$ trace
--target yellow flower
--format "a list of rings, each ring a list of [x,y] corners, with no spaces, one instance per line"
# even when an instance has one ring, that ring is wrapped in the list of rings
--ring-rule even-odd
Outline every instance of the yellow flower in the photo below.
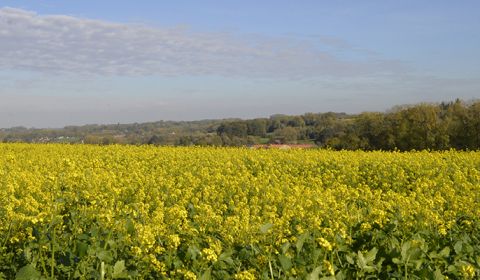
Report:
[[[466,264],[468,265],[463,265],[461,268],[461,272],[464,279],[473,279],[475,276],[475,271],[474,267],[470,264]]]
[[[184,273],[184,278],[187,280],[196,280],[197,278],[197,276],[195,275],[196,274],[190,271],[188,271]]]
[[[361,224],[361,230],[363,231],[367,231],[371,230],[372,227],[370,223],[366,222],[365,222]]]
[[[333,276],[335,275],[335,271],[333,267],[333,266],[330,261],[324,260],[323,263],[325,267],[325,268],[329,274]]]
[[[213,249],[209,248],[205,248],[203,249],[202,250],[202,254],[204,257],[206,259],[211,262],[213,262],[217,261],[217,255]]]
[[[440,225],[442,226],[439,226],[438,231],[440,235],[445,236],[447,233],[447,229],[444,225]]]
[[[176,234],[171,234],[173,235],[169,235],[168,238],[170,248],[176,250],[181,243],[181,241],[180,237]]]
[[[333,248],[330,242],[322,237],[318,238],[317,239],[317,243],[322,247],[328,251],[332,251]]]
[[[254,270],[246,270],[248,271],[243,271],[236,274],[235,273],[234,279],[239,280],[255,280],[256,278],[254,272]]]

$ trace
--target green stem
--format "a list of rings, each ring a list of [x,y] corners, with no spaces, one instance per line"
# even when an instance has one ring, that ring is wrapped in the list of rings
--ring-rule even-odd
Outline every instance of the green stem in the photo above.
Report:
[[[7,244],[9,236],[10,236],[13,222],[12,220],[9,224],[8,230],[4,240],[2,243],[2,247],[5,247],[6,243]]]
[[[105,274],[105,268],[103,260],[101,263],[100,279],[100,280],[104,280]]]
[[[406,261],[405,264],[405,279],[408,279],[408,264],[410,257],[411,256],[409,256]]]
[[[40,254],[39,252],[42,267],[44,274],[44,275],[48,275],[48,271],[46,267],[46,264],[45,264],[43,252],[42,252],[40,248]],[[48,258],[47,256],[46,258]]]
[[[272,265],[271,266],[271,262],[269,259],[269,266],[271,277],[272,280],[274,279]]]
[[[56,196],[56,194],[52,186],[52,197],[53,209],[51,217],[51,225],[50,225],[53,230],[52,235],[52,242],[51,246],[52,250],[51,257],[51,278],[54,279],[55,271],[55,250],[56,236],[55,223],[55,219],[57,211]]]
[[[51,263],[51,278],[54,279],[55,261],[55,250],[56,234],[55,227],[53,230],[52,246]]]

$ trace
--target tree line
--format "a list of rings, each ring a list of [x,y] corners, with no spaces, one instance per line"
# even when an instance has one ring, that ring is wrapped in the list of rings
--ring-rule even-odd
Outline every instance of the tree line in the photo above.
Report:
[[[384,113],[376,112],[367,112],[355,115],[332,113],[315,114],[309,113],[299,116],[273,116],[268,119],[257,119],[224,123],[217,128],[218,135],[226,135],[232,139],[253,136],[265,137],[270,135],[270,141],[275,141],[283,143],[294,143],[300,141],[311,141],[320,146],[334,149],[391,150],[421,150],[425,149],[436,150],[452,149],[469,150],[476,150],[480,148],[480,101],[464,102],[460,100],[452,102],[445,102],[437,104],[424,103],[407,106],[398,106]]]
[[[0,139],[4,142],[56,142],[102,144],[142,144],[187,146],[192,145],[239,146],[256,144],[279,143],[287,144],[300,143],[307,143],[333,149],[392,150],[404,151],[429,149],[434,150],[456,149],[463,150],[478,150],[480,146],[480,101],[465,102],[457,100],[452,102],[428,103],[396,107],[386,112],[366,112],[359,114],[329,113],[309,113],[294,116],[286,115],[273,115],[267,118],[260,118],[245,120],[237,119],[209,120],[186,122],[163,121],[147,123],[75,126],[71,126],[60,129],[39,129],[13,128],[0,130]]]

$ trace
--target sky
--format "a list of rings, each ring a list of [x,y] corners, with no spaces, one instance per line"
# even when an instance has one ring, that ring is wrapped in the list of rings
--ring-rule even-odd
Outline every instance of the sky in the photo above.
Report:
[[[0,1],[0,127],[21,126],[43,128],[52,128],[70,125],[143,122],[163,120],[187,120],[267,117],[273,114],[302,114],[308,112],[335,112],[358,113],[365,111],[384,111],[396,105],[430,102],[476,99],[480,97],[480,1],[437,1],[391,0],[338,1],[302,0],[223,1],[219,0],[135,1],[92,0],[72,1]]]

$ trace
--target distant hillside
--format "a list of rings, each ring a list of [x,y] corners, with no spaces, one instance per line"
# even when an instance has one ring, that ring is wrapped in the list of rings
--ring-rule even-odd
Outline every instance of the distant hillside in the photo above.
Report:
[[[0,140],[4,142],[55,143],[116,144],[192,145],[236,146],[273,143],[276,144],[314,144],[320,147],[328,147],[334,149],[394,150],[429,149],[435,150],[450,149],[480,149],[480,101],[464,102],[456,99],[456,101],[433,104],[424,103],[415,105],[399,106],[385,113],[375,112],[367,112],[353,115],[342,113],[306,113],[302,115],[273,115],[269,117],[244,120],[238,119],[205,120],[197,121],[163,121],[144,123],[99,125],[69,126],[59,129],[32,129],[21,127],[0,129]]]

